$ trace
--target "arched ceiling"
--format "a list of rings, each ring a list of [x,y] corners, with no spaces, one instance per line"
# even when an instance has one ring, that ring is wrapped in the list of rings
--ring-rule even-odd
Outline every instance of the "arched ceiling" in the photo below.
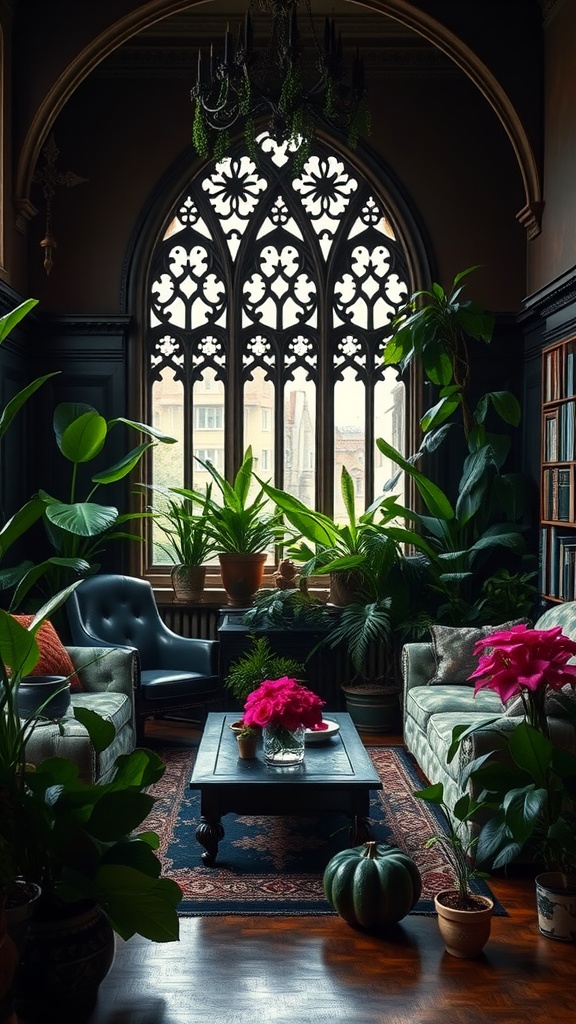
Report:
[[[510,99],[492,73],[473,51],[448,29],[408,0],[363,0],[362,5],[348,0],[314,0],[314,15],[334,15],[345,37],[361,47],[368,61],[382,58],[382,39],[386,39],[387,58],[393,60],[394,47],[400,51],[409,36],[416,61],[443,61],[446,67],[456,67],[466,74],[490,105],[506,131],[515,155],[523,184],[526,205],[516,214],[531,239],[539,233],[542,199],[539,171],[526,131]],[[199,0],[147,0],[103,31],[88,44],[65,69],[44,98],[30,125],[22,147],[16,178],[16,208],[25,219],[33,215],[34,209],[30,201],[30,191],[35,165],[56,118],[68,100],[84,79],[108,58],[116,61],[122,59],[121,48],[135,44],[152,46],[160,40],[185,47],[189,35],[209,42],[222,27],[226,18],[241,20],[246,8],[245,0],[215,0],[207,4]],[[546,9],[557,0],[539,0]]]

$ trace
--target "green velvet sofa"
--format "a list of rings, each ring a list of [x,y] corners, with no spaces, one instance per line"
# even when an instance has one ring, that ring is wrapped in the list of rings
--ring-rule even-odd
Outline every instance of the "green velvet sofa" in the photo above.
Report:
[[[430,643],[411,643],[404,645],[401,655],[403,735],[404,743],[430,783],[443,782],[446,801],[451,808],[462,793],[462,772],[470,762],[485,753],[505,745],[504,736],[513,728],[515,721],[514,709],[505,710],[496,692],[483,689],[474,697],[473,684],[464,680],[477,663],[470,652],[474,642],[473,635],[463,636],[465,631],[442,627]],[[566,634],[576,640],[576,601],[548,608],[535,623],[535,627],[545,629],[560,625]],[[576,751],[576,731],[571,719],[553,714],[549,719],[551,737],[557,745]],[[446,758],[455,725],[486,721],[498,715],[498,721],[473,734],[463,742],[457,755],[449,765]],[[484,627],[489,633],[498,627]],[[439,634],[442,638],[440,649],[437,642]]]

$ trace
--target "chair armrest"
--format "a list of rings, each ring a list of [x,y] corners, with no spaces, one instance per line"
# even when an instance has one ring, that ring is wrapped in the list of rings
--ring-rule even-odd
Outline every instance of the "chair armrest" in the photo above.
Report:
[[[139,676],[139,661],[137,649],[129,647],[84,647],[70,646],[66,648],[70,656],[84,692],[115,692],[124,693],[133,701],[133,691],[138,686]]]
[[[427,642],[413,642],[404,644],[401,654],[401,673],[404,692],[416,686],[427,686],[436,672],[436,664],[432,644]]]
[[[159,634],[157,647],[160,663],[159,667],[178,670],[187,669],[208,676],[218,676],[218,656],[219,642],[214,640],[207,640],[182,636],[173,632],[166,626]]]

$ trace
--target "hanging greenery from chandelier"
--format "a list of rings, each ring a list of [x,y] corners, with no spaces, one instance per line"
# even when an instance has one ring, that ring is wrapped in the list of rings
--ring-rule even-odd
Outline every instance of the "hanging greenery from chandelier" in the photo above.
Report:
[[[297,7],[300,0],[249,0],[250,6],[235,42],[227,26],[222,53],[218,55],[211,44],[208,61],[199,50],[197,80],[190,93],[194,107],[192,141],[198,156],[221,160],[229,149],[232,131],[236,125],[242,125],[248,152],[256,159],[255,135],[257,122],[266,130],[277,144],[287,143],[286,150],[292,157],[294,173],[298,173],[306,162],[318,125],[345,132],[349,146],[355,149],[359,140],[370,133],[370,113],[367,104],[363,60],[357,50],[353,60],[349,83],[341,36],[337,35],[333,19],[326,19],[321,44],[317,37],[310,7],[310,0],[303,0],[311,31],[314,51],[311,59],[306,60],[297,21]],[[254,49],[252,15],[255,9],[272,15],[268,47],[261,50]]]

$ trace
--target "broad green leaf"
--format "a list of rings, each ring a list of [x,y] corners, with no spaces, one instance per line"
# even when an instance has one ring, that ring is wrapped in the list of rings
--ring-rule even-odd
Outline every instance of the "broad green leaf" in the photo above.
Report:
[[[178,439],[165,434],[158,429],[150,425],[137,421],[133,421],[124,417],[118,417],[108,421],[108,430],[120,423],[133,428],[138,431],[148,435],[160,442],[170,444],[177,443]]]
[[[40,519],[44,512],[45,508],[45,503],[39,498],[32,498],[7,521],[0,531],[0,557],[2,557],[11,545],[31,527],[36,522]]]
[[[78,536],[89,537],[96,536],[114,525],[118,516],[118,511],[115,507],[101,505],[94,503],[83,502],[74,504],[55,503],[48,506],[46,510],[46,515],[49,521],[63,530]]]
[[[464,331],[474,339],[483,341],[489,343],[492,337],[494,326],[494,317],[476,304],[471,302],[462,305],[458,311],[457,318]]]
[[[517,765],[528,773],[537,786],[545,785],[546,771],[550,763],[553,749],[551,741],[526,721],[522,721],[513,731],[509,739],[509,748],[512,756]]]
[[[449,418],[458,409],[461,404],[461,394],[458,389],[455,393],[440,399],[437,404],[427,411],[421,419],[420,424],[424,433],[439,426]]]
[[[116,734],[116,730],[112,722],[104,719],[92,709],[74,705],[73,710],[74,716],[86,729],[96,752],[101,753],[110,746]],[[106,656],[106,650],[102,654]]]
[[[92,482],[100,484],[107,484],[119,481],[127,476],[136,466],[140,461],[144,453],[150,448],[154,446],[154,442],[144,442],[122,457],[115,465],[104,471],[95,474],[92,478]]]
[[[432,341],[426,345],[422,355],[422,364],[425,372],[430,381],[436,385],[445,386],[450,384],[453,378],[453,372],[452,363],[449,357],[442,349],[437,341]]]
[[[431,803],[439,804],[443,803],[443,783],[436,783],[424,789],[414,792],[414,796]]]
[[[10,605],[11,609],[16,609],[21,605],[22,601],[39,579],[46,575],[53,567],[69,569],[78,576],[84,576],[91,570],[88,562],[80,558],[68,558],[52,557],[38,564],[32,566],[20,579],[15,589]]]
[[[6,404],[0,417],[0,438],[4,435],[18,411],[35,392],[48,380],[52,377],[58,375],[60,371],[56,371],[40,377],[34,380],[10,400]]]
[[[382,438],[378,438],[376,442],[379,449],[384,455],[403,469],[415,482],[430,513],[440,518],[447,519],[453,518],[454,514],[450,501],[441,489],[429,479],[414,468],[397,450]]]
[[[54,410],[53,419],[53,426],[56,439],[58,446],[60,447],[61,440],[65,432],[70,425],[84,415],[88,413],[98,414],[96,409],[90,405],[85,403],[64,402],[59,404]]]
[[[94,411],[84,413],[64,430],[59,443],[60,450],[65,457],[75,464],[88,462],[92,460],[102,451],[107,435],[107,424],[105,419]]]
[[[27,299],[13,310],[6,314],[0,317],[0,343],[2,343],[5,339],[17,325],[38,303],[38,299]]]
[[[39,660],[40,652],[33,633],[22,625],[10,614],[0,608],[0,656],[5,666],[9,667],[14,675],[23,676],[30,674]]]

